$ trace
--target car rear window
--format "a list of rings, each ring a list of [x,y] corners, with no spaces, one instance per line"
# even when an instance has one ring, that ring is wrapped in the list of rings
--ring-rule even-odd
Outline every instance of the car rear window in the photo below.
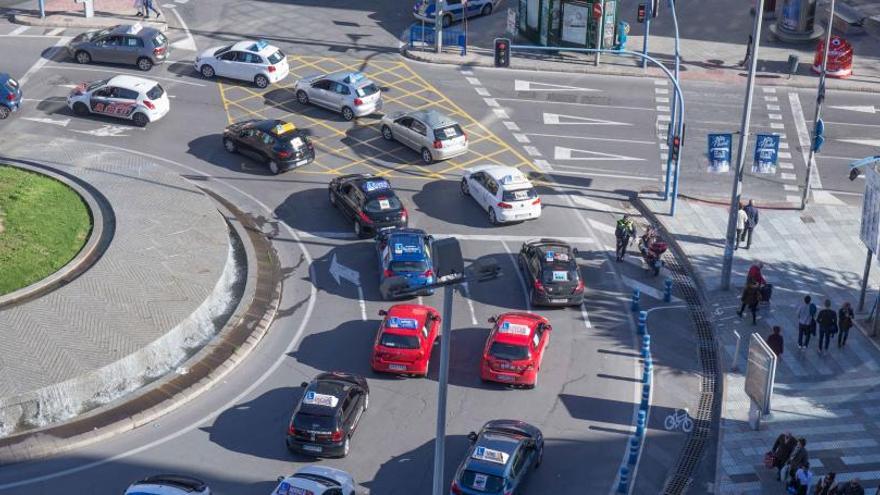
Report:
[[[516,360],[524,360],[529,359],[529,349],[525,346],[494,342],[490,348],[489,354],[496,358],[515,361]]]
[[[544,283],[561,283],[577,281],[578,277],[577,272],[569,267],[561,267],[557,266],[555,267],[547,267],[543,270],[542,277]]]
[[[283,53],[279,50],[278,50],[273,53],[267,57],[269,62],[269,64],[273,65],[278,63],[282,61],[285,57]]]
[[[296,429],[315,431],[331,431],[335,430],[336,426],[335,416],[327,415],[317,415],[300,412],[295,417],[293,422]]]
[[[380,338],[380,345],[391,348],[402,349],[416,349],[420,348],[420,343],[418,337],[414,335],[403,335],[385,332]]]
[[[167,41],[167,39],[165,35],[161,33],[156,33],[155,37],[152,40],[153,43],[155,47],[159,47],[164,45]]]
[[[368,200],[364,205],[364,210],[369,213],[380,213],[396,211],[400,209],[402,205],[398,198],[395,196],[382,196],[384,197],[379,197]]]
[[[440,128],[434,130],[434,135],[436,140],[444,140],[453,139],[464,135],[464,134],[461,128],[457,123],[453,125],[447,126]]]
[[[483,492],[496,493],[501,491],[503,486],[503,481],[500,477],[477,472],[469,470],[465,470],[462,474],[461,479],[461,484],[467,488]]]
[[[523,189],[510,191],[504,190],[502,201],[523,201],[537,198],[538,197],[537,193],[533,187],[528,189]]]
[[[393,272],[402,273],[421,273],[427,271],[428,267],[426,261],[391,261],[390,268]]]
[[[368,84],[356,89],[356,93],[358,97],[363,97],[372,95],[379,92],[379,88],[373,83]]]
[[[149,99],[154,100],[161,98],[165,92],[161,85],[157,84],[147,92],[146,95]]]

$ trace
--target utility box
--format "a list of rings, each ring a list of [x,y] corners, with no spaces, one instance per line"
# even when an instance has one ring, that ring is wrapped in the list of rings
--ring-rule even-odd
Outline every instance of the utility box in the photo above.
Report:
[[[80,3],[84,4],[84,12],[86,18],[90,18],[94,17],[94,9],[93,0],[75,0],[76,3]]]

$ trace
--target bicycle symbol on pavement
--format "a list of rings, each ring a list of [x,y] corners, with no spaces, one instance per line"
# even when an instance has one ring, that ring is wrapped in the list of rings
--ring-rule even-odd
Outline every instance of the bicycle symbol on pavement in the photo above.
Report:
[[[666,417],[664,423],[665,430],[676,430],[680,428],[684,432],[689,434],[692,430],[694,425],[692,419],[689,415],[687,407],[684,409],[678,409],[673,413]]]

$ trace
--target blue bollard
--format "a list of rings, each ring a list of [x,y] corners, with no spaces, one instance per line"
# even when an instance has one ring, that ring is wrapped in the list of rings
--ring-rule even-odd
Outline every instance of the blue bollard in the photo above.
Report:
[[[637,424],[642,424],[643,426],[646,420],[646,411],[640,410],[639,410],[637,414]]]
[[[641,336],[647,334],[647,311],[639,311],[638,326],[638,332]]]
[[[628,481],[629,473],[629,469],[625,466],[620,468],[619,474],[620,478],[617,490],[617,493],[628,493],[628,487],[629,479]]]
[[[645,369],[652,369],[652,359],[650,355],[644,359],[644,365]]]
[[[642,382],[643,383],[650,383],[651,379],[651,375],[650,371],[646,369],[646,370],[643,371]]]
[[[638,459],[639,449],[639,443],[640,443],[638,438],[632,438],[630,441],[629,455],[628,462],[629,465],[635,465]]]
[[[640,290],[638,289],[634,289],[632,295],[632,300],[631,309],[634,313],[640,311]]]
[[[671,278],[666,278],[664,283],[665,287],[663,301],[669,303],[667,302],[671,302],[672,296],[672,290],[673,282]]]

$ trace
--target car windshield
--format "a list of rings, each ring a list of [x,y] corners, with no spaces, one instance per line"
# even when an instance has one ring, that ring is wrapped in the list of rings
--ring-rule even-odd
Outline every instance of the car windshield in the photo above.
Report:
[[[402,205],[398,198],[395,196],[383,196],[369,199],[364,205],[364,210],[369,213],[381,213],[395,211],[400,209]]]
[[[533,187],[528,189],[523,189],[511,191],[504,190],[502,201],[523,201],[537,198],[537,193]]]
[[[163,96],[165,90],[157,83],[153,88],[149,90],[146,94],[147,97],[152,100],[155,100]]]
[[[89,83],[87,83],[86,88],[87,90],[91,91],[106,85],[108,83],[109,79],[106,79],[102,80],[96,81]]]
[[[152,41],[153,41],[154,46],[159,47],[163,45],[167,42],[167,39],[164,34],[160,33],[156,33],[156,34]]]
[[[112,29],[102,29],[104,30],[100,30],[89,33],[86,33],[87,39],[92,40],[94,40],[98,38],[106,35],[110,33]]]
[[[454,125],[442,127],[434,130],[434,135],[436,140],[444,140],[453,139],[464,135],[464,134],[461,128],[458,124],[454,124]]]
[[[283,53],[279,50],[278,50],[271,54],[267,57],[269,62],[269,64],[273,65],[278,63],[282,61],[285,57]]]
[[[230,46],[222,47],[215,51],[213,55],[216,57],[228,51],[232,48],[231,44]]]
[[[574,282],[578,280],[578,276],[577,271],[572,269],[570,266],[560,265],[550,266],[544,268],[542,275],[542,279],[544,283],[557,283]]]
[[[358,97],[363,97],[372,95],[379,92],[379,88],[373,83],[368,84],[363,86],[356,89],[356,93]]]
[[[501,359],[509,360],[513,361],[518,360],[524,360],[529,359],[529,349],[525,346],[495,342],[494,342],[490,348],[489,354],[495,357]]]
[[[420,348],[420,343],[418,337],[414,335],[403,335],[385,332],[382,335],[380,339],[380,345],[391,348],[402,349],[416,349]]]
[[[293,422],[296,429],[315,431],[331,431],[335,430],[336,426],[335,416],[325,415],[318,415],[300,412],[295,417]]]
[[[467,488],[483,492],[496,493],[501,491],[503,486],[503,481],[500,477],[477,472],[469,470],[464,470],[461,476],[461,484]]]
[[[400,273],[422,273],[428,270],[427,262],[423,261],[391,261],[390,268],[393,272]]]

